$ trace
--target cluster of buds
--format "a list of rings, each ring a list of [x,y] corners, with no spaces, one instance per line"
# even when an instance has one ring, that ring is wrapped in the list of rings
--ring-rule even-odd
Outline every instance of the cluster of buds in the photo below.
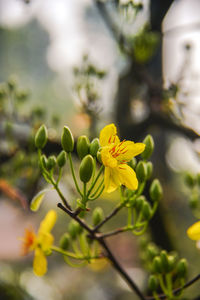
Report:
[[[83,192],[80,188],[76,176],[74,168],[71,154],[75,149],[75,145],[74,138],[68,126],[64,126],[61,137],[61,143],[63,150],[57,155],[59,156],[52,155],[47,158],[45,154],[42,154],[42,150],[45,146],[47,142],[48,138],[48,133],[44,124],[38,130],[35,136],[35,145],[38,149],[39,156],[40,160],[40,166],[44,177],[47,182],[53,184],[54,188],[58,188],[58,184],[61,178],[62,170],[66,163],[68,158],[70,166],[75,185],[77,190],[81,197],[81,199],[77,198],[77,204],[81,209],[85,210],[88,201],[100,196],[103,191],[103,182],[101,181],[100,186],[97,187],[98,193],[93,190],[102,172],[102,168],[99,172],[95,178],[96,167],[97,168],[96,164],[97,156],[100,161],[100,155],[99,150],[100,146],[98,137],[94,139],[90,142],[87,136],[84,135],[79,137],[76,144],[76,150],[77,154],[81,161],[79,168],[79,178],[83,185]],[[43,193],[40,192],[33,200],[31,204],[32,210],[37,210],[40,206]],[[54,179],[54,172],[57,168],[59,174],[57,180]],[[86,190],[86,186],[89,181],[90,183],[90,188]]]
[[[165,295],[171,299],[175,296],[174,292],[176,287],[183,287],[186,278],[187,272],[188,267],[186,259],[182,258],[183,259],[178,259],[177,253],[167,253],[167,251],[163,250],[160,251],[154,244],[149,244],[147,247],[147,256],[149,260],[149,267],[152,274],[150,275],[148,284],[150,289],[153,293],[155,299],[159,299],[158,296],[158,291],[161,289]],[[180,292],[177,297],[180,298]]]
[[[126,190],[125,195],[126,195],[125,199],[126,205],[129,211],[128,226],[133,229],[133,233],[137,235],[143,234],[147,227],[149,221],[153,216],[157,208],[159,202],[163,196],[163,192],[162,187],[158,179],[152,180],[149,191],[150,199],[151,201],[147,200],[145,196],[142,194],[146,185],[147,180],[151,180],[153,173],[153,165],[151,161],[148,161],[152,154],[154,149],[154,142],[152,136],[148,135],[143,142],[146,146],[145,149],[141,155],[142,159],[138,163],[134,157],[129,163],[129,167],[130,166],[135,169],[137,178],[139,183],[138,189],[136,191]]]

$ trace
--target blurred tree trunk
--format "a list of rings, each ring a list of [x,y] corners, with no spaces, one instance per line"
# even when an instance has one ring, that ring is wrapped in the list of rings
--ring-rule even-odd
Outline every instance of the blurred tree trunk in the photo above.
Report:
[[[156,139],[157,141],[155,149],[154,158],[159,157],[160,161],[155,160],[155,168],[159,168],[159,172],[160,176],[163,180],[167,180],[168,174],[167,167],[165,162],[166,146],[166,136],[167,132],[163,131],[163,127],[159,126],[159,120],[156,119],[158,115],[162,114],[161,110],[162,94],[162,35],[161,28],[163,19],[173,1],[174,0],[159,1],[161,0],[150,0],[150,19],[151,31],[159,33],[160,37],[160,42],[152,59],[147,64],[139,65],[133,59],[127,73],[121,76],[119,80],[118,90],[116,100],[116,122],[119,127],[121,137],[127,139],[132,139],[135,141],[140,141],[147,133],[151,133],[154,137],[154,131],[152,131],[152,126],[156,131]],[[170,250],[173,248],[171,240],[164,221],[164,218],[161,205],[159,207],[158,211],[151,222],[152,237],[157,244],[163,248]],[[138,123],[133,119],[133,115],[131,113],[131,103],[134,98],[137,99],[138,87],[143,87],[146,89],[146,93],[142,100],[149,110],[147,118]],[[159,151],[159,155],[155,154]],[[145,194],[149,194],[147,190]]]

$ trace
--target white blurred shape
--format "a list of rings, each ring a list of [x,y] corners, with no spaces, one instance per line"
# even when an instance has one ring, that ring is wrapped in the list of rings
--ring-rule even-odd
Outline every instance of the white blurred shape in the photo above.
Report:
[[[32,1],[33,3],[27,5],[24,1],[20,0],[0,0],[0,25],[9,28],[14,28],[19,27],[24,25],[30,21],[34,15],[36,8],[37,10],[37,5],[39,0],[36,0]]]
[[[177,137],[171,144],[167,153],[167,161],[171,168],[175,171],[179,172],[183,172],[187,171],[196,173],[200,171],[200,164],[198,156],[195,153],[193,148],[193,144],[192,142],[181,137]]]

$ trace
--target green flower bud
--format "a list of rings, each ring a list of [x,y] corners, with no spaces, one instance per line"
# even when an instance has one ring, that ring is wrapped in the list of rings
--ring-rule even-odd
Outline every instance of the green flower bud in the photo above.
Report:
[[[150,275],[148,282],[148,286],[151,291],[156,291],[158,289],[159,285],[157,277],[154,275]]]
[[[60,239],[59,243],[60,249],[61,247],[64,251],[65,250],[69,249],[70,243],[70,235],[67,233],[65,233],[65,235],[64,233]]]
[[[35,136],[35,146],[40,149],[43,149],[47,142],[48,135],[46,126],[45,125],[41,125],[37,132]]]
[[[155,257],[156,256],[158,256],[159,252],[158,248],[152,243],[150,243],[147,247],[147,251],[148,255],[151,259]]]
[[[97,156],[97,153],[100,147],[99,140],[100,139],[97,138],[93,139],[90,145],[90,147],[89,151],[92,156],[95,157]]]
[[[150,187],[150,196],[153,201],[159,201],[163,196],[163,192],[162,187],[158,179],[154,179]]]
[[[196,183],[195,176],[192,174],[188,172],[185,174],[185,176],[184,180],[186,185],[190,188],[194,187],[195,183]]]
[[[157,257],[154,257],[153,262],[153,266],[152,264],[153,270],[156,274],[157,273],[162,273],[163,271],[161,259],[159,256],[155,256]]]
[[[179,277],[184,278],[186,276],[188,267],[187,260],[183,258],[183,259],[180,260],[177,265],[177,273]]]
[[[67,157],[66,154],[67,153],[63,150],[62,150],[57,157],[57,163],[60,168],[61,168],[65,165]]]
[[[0,99],[2,99],[6,96],[7,92],[7,89],[5,84],[0,84]]]
[[[28,96],[28,91],[22,90],[21,91],[17,91],[16,96],[17,100],[20,102],[25,102],[27,100]]]
[[[148,202],[146,201],[145,201],[142,208],[142,213],[145,220],[149,220],[151,217],[151,208]]]
[[[146,146],[144,151],[142,152],[141,157],[146,160],[149,159],[150,155],[151,156],[154,149],[154,141],[151,135],[147,135],[145,139],[144,138],[143,142]]]
[[[86,155],[88,156],[85,156],[81,162],[79,171],[79,175],[82,182],[87,183],[91,178],[93,172],[94,166],[94,161],[92,156],[90,155]]]
[[[136,197],[135,204],[135,208],[139,211],[141,211],[145,202],[146,202],[146,200],[145,196],[142,195],[140,196],[137,198]]]
[[[77,143],[77,152],[80,159],[83,159],[89,152],[90,143],[88,137],[84,135],[83,136],[79,136]]]
[[[69,224],[68,228],[69,234],[70,236],[73,240],[77,238],[77,237],[82,231],[83,230],[81,226],[74,220],[72,220]]]
[[[55,156],[51,155],[53,156],[50,156],[47,160],[46,167],[48,170],[52,170],[56,165],[56,160]]]
[[[68,153],[73,151],[74,147],[74,139],[70,129],[68,128],[70,127],[64,126],[61,138],[61,143],[64,150]]]
[[[150,162],[147,162],[146,167],[147,165],[147,179],[150,179],[152,175],[153,171],[153,166],[152,162],[148,161]]]
[[[98,162],[102,164],[101,152],[102,151],[98,150],[97,155],[97,160],[100,161]]]
[[[176,263],[176,257],[173,255],[168,255],[168,271],[170,272],[174,270]]]
[[[132,197],[130,198],[128,203],[130,207],[135,207],[137,202],[136,201],[135,197]],[[138,205],[138,204],[137,203],[137,205]]]
[[[129,166],[133,169],[135,169],[135,167],[137,163],[137,161],[135,157],[133,157],[128,163]]]
[[[198,207],[199,203],[199,194],[195,192],[196,193],[192,193],[192,195],[191,195],[189,200],[189,204],[192,210],[193,209],[194,209]]]
[[[143,182],[147,177],[147,167],[146,163],[145,163],[142,161],[140,161],[137,165],[136,169],[136,173],[137,179],[140,181],[138,182]]]
[[[47,157],[43,154],[41,157],[41,165],[42,169],[46,169],[47,167]]]
[[[164,250],[162,250],[160,254],[161,261],[163,270],[166,272],[169,272],[169,264],[167,252]]]
[[[12,77],[8,80],[7,85],[8,83],[8,87],[11,91],[15,89],[17,82],[15,77]]]
[[[104,215],[103,211],[101,207],[96,207],[93,212],[92,218],[93,222],[93,225],[96,226],[104,219]]]

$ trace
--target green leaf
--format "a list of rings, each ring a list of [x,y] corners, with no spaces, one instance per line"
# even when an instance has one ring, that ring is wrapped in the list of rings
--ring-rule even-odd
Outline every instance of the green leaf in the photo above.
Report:
[[[36,194],[32,200],[30,205],[30,209],[35,212],[38,210],[42,202],[46,192],[50,190],[49,189],[45,189]]]

